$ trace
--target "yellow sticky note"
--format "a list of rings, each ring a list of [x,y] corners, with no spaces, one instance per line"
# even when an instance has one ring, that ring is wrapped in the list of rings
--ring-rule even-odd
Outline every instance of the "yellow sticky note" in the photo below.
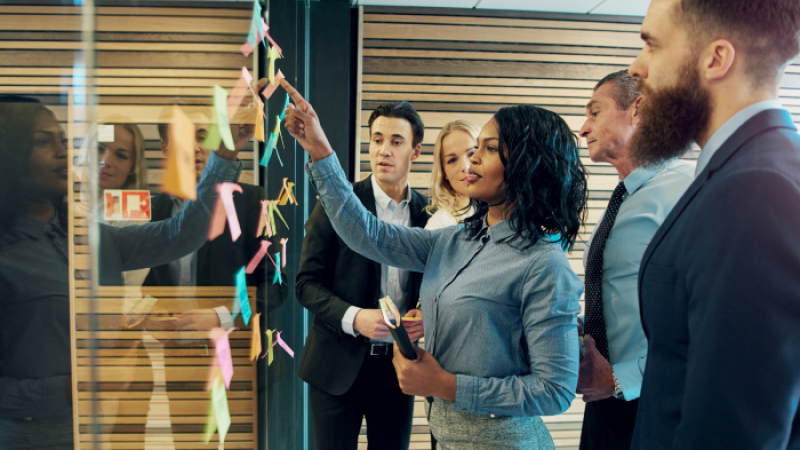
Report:
[[[252,327],[251,340],[251,348],[250,357],[251,361],[256,359],[260,354],[262,350],[260,334],[260,313],[256,313],[252,318],[252,322],[251,327]]]
[[[273,352],[272,333],[276,330],[268,330],[266,331],[267,339],[267,361],[269,367],[273,361]]]
[[[179,198],[196,200],[196,175],[194,162],[195,130],[194,124],[177,105],[173,105],[170,124],[168,128],[168,149],[166,174],[163,191]]]
[[[275,60],[279,59],[281,58],[280,54],[276,48],[273,46],[271,46],[268,55],[269,62],[268,69],[268,79],[271,84],[274,82],[275,66]]]
[[[230,122],[227,109],[228,94],[226,90],[216,84],[214,87],[214,106],[216,113],[218,131],[221,137],[223,142],[228,150],[235,150],[234,143],[230,128]]]
[[[264,121],[265,117],[264,112],[264,102],[257,97],[256,99],[258,112],[257,110],[255,125],[255,135],[261,143],[265,141],[265,132]]]

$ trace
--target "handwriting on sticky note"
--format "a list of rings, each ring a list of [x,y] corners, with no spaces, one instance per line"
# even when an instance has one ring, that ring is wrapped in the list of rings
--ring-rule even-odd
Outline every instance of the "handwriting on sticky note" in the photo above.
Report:
[[[231,133],[227,107],[228,93],[221,87],[215,84],[214,89],[214,106],[216,113],[217,122],[216,124],[223,143],[228,150],[235,150],[233,138]]]
[[[229,338],[229,334],[238,328],[234,327],[227,331],[226,331],[221,328],[214,328],[209,332],[209,336],[215,344],[215,346],[217,361],[221,369],[226,388],[230,389],[230,383],[234,373]]]
[[[247,292],[247,286],[245,272],[245,267],[243,267],[236,273],[236,287],[238,300],[240,304],[242,315],[245,325],[248,325],[252,314],[249,299]]]
[[[235,242],[241,234],[241,229],[232,195],[234,192],[243,193],[242,187],[235,183],[225,182],[217,184],[216,188],[218,196],[212,216],[208,238],[210,240],[214,240],[223,233],[226,218],[232,239]]]
[[[280,330],[277,334],[275,341],[272,345],[281,345],[279,346],[285,350],[292,358],[294,357],[294,353],[292,349],[282,340],[281,335],[282,332]]]
[[[253,317],[253,322],[251,328],[251,342],[250,361],[255,360],[261,352],[262,348],[260,334],[261,336],[260,327],[260,317],[261,313],[256,313]]]
[[[218,376],[216,380],[212,385],[211,398],[215,413],[215,418],[221,444],[223,443],[231,425],[231,421],[227,398],[226,390]]]

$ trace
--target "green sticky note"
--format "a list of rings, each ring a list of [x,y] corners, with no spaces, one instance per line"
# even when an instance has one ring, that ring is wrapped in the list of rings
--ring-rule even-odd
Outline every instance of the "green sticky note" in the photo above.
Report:
[[[216,421],[221,444],[223,442],[231,424],[226,392],[222,375],[221,373],[214,381],[212,388],[212,403],[214,408]]]
[[[231,133],[229,119],[227,113],[227,103],[228,95],[227,91],[218,85],[214,85],[214,107],[216,112],[218,132],[220,135],[227,149],[233,151],[235,150],[234,142]]]
[[[208,133],[203,143],[203,147],[214,150],[218,149],[221,142],[221,136],[219,132],[219,128],[216,123],[210,124]]]
[[[272,333],[275,331],[273,330],[266,329],[267,341],[267,361],[269,367],[273,361],[273,354]]]
[[[217,427],[216,419],[214,411],[213,403],[209,401],[209,406],[207,422],[205,427],[204,434],[204,442],[208,443],[215,432]]]

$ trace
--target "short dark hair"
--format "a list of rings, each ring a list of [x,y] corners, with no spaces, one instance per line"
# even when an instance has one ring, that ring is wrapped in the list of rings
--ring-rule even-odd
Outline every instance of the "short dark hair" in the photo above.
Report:
[[[642,93],[635,89],[639,80],[631,76],[626,69],[611,73],[607,75],[596,84],[593,91],[597,91],[599,88],[607,83],[613,83],[613,97],[619,110],[627,110],[630,106]]]
[[[746,68],[755,82],[773,82],[777,81],[787,63],[800,52],[800,3],[796,0],[680,0],[677,13],[676,22],[689,24],[690,36],[698,47],[716,39],[729,39],[740,50],[744,51],[750,58]]]
[[[586,171],[580,159],[578,138],[560,116],[550,111],[530,105],[519,105],[500,109],[495,115],[499,133],[499,148],[508,147],[508,156],[500,149],[499,154],[504,167],[504,198],[502,203],[515,206],[507,220],[515,233],[512,240],[521,240],[523,245],[532,246],[541,238],[554,239],[566,250],[574,245],[585,215],[587,196],[587,180]],[[470,219],[465,220],[468,236],[474,236],[482,229],[483,219],[489,208],[487,203],[473,199],[471,204],[477,211]]]
[[[382,116],[392,118],[398,118],[407,120],[410,124],[412,129],[412,147],[416,147],[416,145],[422,142],[424,135],[424,125],[422,119],[412,105],[409,102],[403,101],[392,103],[385,103],[378,106],[372,113],[369,118],[368,125],[371,133],[371,128],[373,123],[377,118]]]

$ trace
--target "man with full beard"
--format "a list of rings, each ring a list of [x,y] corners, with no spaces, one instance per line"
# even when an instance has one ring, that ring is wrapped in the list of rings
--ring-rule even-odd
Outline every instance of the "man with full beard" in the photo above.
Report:
[[[640,30],[646,45],[628,71],[637,79],[645,99],[641,106],[642,121],[634,139],[633,158],[647,167],[680,154],[695,140],[702,148],[693,182],[654,236],[642,260],[639,277],[640,306],[649,348],[632,449],[800,449],[800,421],[796,412],[800,395],[800,262],[800,138],[790,116],[776,99],[784,67],[799,52],[800,4],[797,0],[653,0]]]

